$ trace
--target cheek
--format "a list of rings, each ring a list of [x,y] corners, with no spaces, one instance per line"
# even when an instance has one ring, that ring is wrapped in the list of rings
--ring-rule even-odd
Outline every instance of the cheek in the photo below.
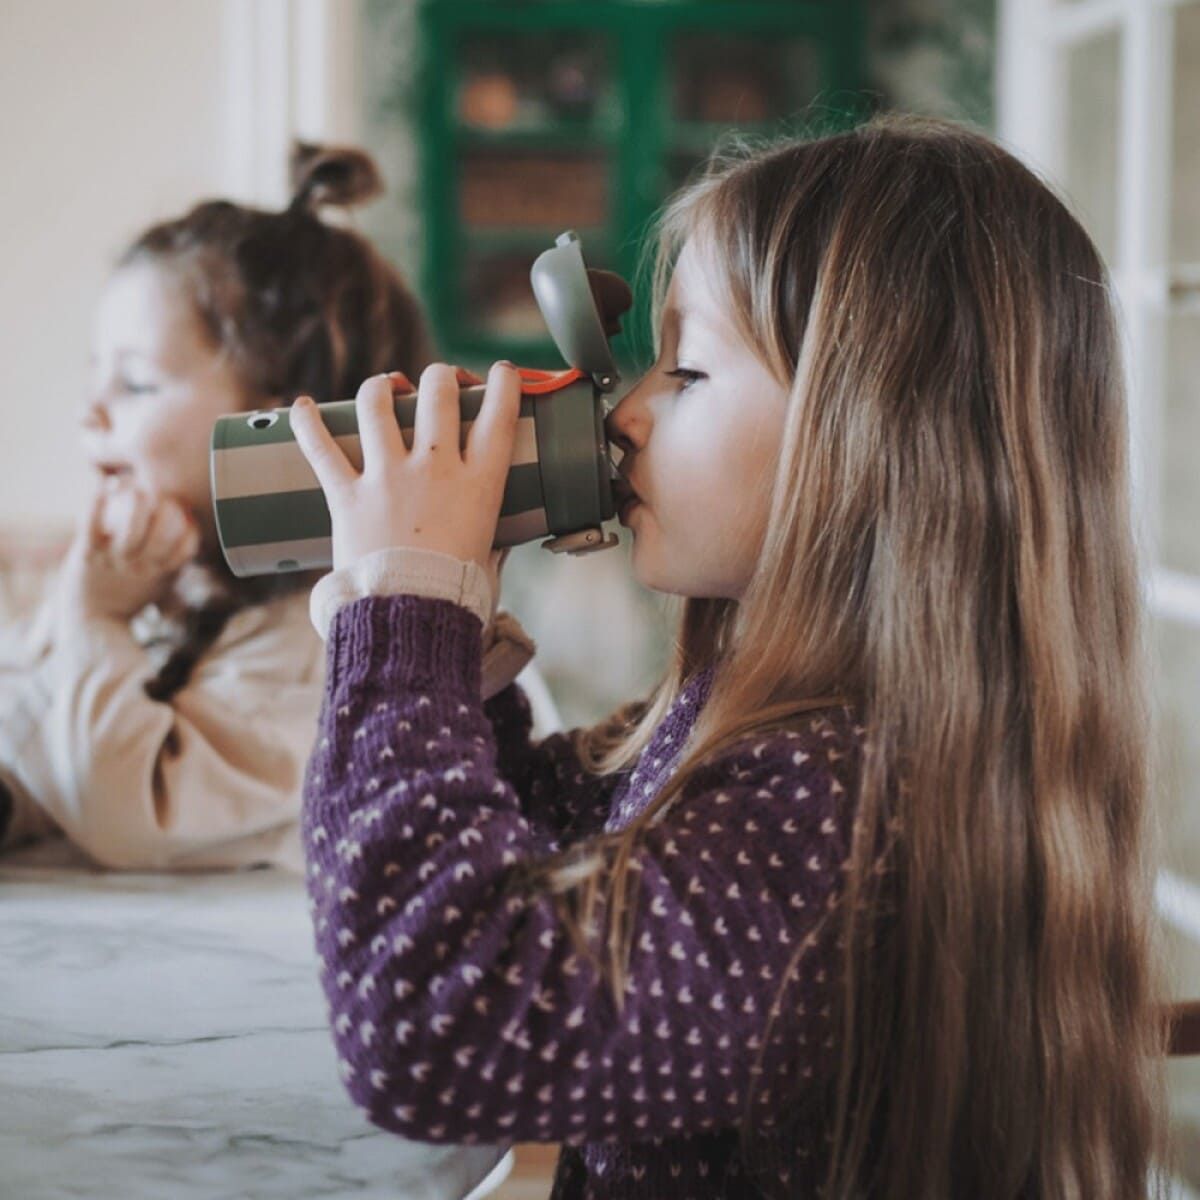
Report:
[[[170,456],[170,429],[168,425],[159,421],[148,403],[134,402],[113,407],[111,440],[116,455],[129,461],[136,469],[143,470],[153,467],[159,460]]]
[[[179,431],[167,421],[152,421],[144,424],[139,431],[139,450],[147,467],[157,474],[177,471],[181,462],[186,459],[187,447]]]
[[[699,594],[710,585],[709,571],[725,557],[724,548],[728,540],[728,524],[734,503],[725,491],[727,468],[720,437],[713,437],[702,422],[681,419],[670,427],[659,425],[651,448],[657,459],[652,477],[651,504],[641,510],[637,520],[632,559],[635,576],[642,585],[664,591]]]
[[[776,462],[778,432],[772,427],[754,426],[744,421],[719,427],[715,422],[706,428],[707,433],[681,465],[677,497],[672,511],[682,535],[678,544],[685,547],[691,561],[702,567],[708,589],[714,594],[737,595],[747,582],[758,556],[768,516],[771,486]]]
[[[149,489],[162,492],[181,493],[190,499],[202,483],[207,488],[208,454],[208,428],[185,416],[176,415],[164,407],[159,411],[131,416],[128,424],[122,431],[122,444],[137,473]]]
[[[729,429],[726,441],[728,475],[739,498],[739,523],[744,530],[760,527],[765,519],[777,467],[784,430],[782,397],[778,405],[764,403],[750,407],[744,419]]]
[[[735,449],[721,430],[710,423],[697,419],[688,426],[679,439],[668,468],[670,476],[665,492],[665,514],[682,534],[685,530],[691,543],[722,535],[729,525],[736,522],[738,512],[745,501],[743,468]]]

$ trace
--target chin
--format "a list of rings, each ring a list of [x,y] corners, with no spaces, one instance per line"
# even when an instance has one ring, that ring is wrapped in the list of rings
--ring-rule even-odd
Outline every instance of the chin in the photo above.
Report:
[[[721,585],[713,580],[682,578],[669,572],[657,571],[640,567],[635,559],[633,566],[633,573],[636,580],[640,585],[652,591],[685,599],[709,600],[728,599],[739,599],[738,595],[733,593],[730,588]]]
[[[647,541],[644,534],[635,534],[630,554],[630,566],[635,579],[641,586],[654,591],[663,592],[671,592],[675,590],[670,577],[670,570],[664,570],[664,564],[654,556],[652,544]]]
[[[634,578],[642,587],[659,593],[686,597],[691,593],[679,580],[672,578],[669,574],[655,569],[651,566],[639,563],[635,552],[632,565]]]

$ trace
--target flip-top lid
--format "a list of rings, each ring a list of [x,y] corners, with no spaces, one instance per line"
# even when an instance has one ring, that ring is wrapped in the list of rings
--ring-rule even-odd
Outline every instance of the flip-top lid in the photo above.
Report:
[[[579,238],[573,230],[558,235],[555,246],[541,253],[531,267],[531,281],[536,300],[553,340],[566,362],[589,375],[597,387],[604,391],[612,390],[619,378],[601,316],[590,284]]]

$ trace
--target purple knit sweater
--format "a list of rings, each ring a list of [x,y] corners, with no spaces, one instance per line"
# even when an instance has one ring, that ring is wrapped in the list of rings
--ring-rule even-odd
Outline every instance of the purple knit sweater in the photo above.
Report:
[[[825,1159],[829,1085],[836,1062],[829,1021],[836,933],[827,913],[840,888],[862,732],[846,709],[824,710],[786,732],[747,741],[705,768],[648,834],[634,861],[640,887],[627,987],[619,1011],[609,985],[575,949],[547,899],[511,887],[515,870],[592,832],[625,826],[659,791],[709,692],[710,673],[693,676],[632,772],[597,778],[584,773],[566,735],[531,743],[529,708],[516,685],[480,703],[480,622],[464,609],[443,600],[390,596],[361,599],[339,611],[330,630],[327,693],[305,790],[304,839],[318,950],[345,1085],[373,1123],[408,1137],[435,1142],[564,1142],[553,1197],[723,1197],[760,1195],[747,1166],[767,1170],[773,1191],[813,1196]],[[757,1134],[749,1161],[738,1144],[738,1126],[746,1115]]]

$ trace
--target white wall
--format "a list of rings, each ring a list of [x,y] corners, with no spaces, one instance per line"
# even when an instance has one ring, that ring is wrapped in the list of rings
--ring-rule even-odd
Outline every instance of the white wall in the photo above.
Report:
[[[222,141],[222,4],[203,0],[0,0],[0,524],[68,519],[82,499],[82,468],[73,425],[86,380],[92,306],[111,262],[127,240],[151,220],[175,213],[202,195],[219,192],[227,182]]]
[[[291,137],[354,138],[358,98],[353,71],[357,6],[352,0],[0,0],[0,526],[59,524],[71,518],[83,500],[84,476],[73,425],[85,391],[92,308],[114,257],[147,223],[180,213],[199,199],[215,195],[268,204],[284,201],[286,148]]]

